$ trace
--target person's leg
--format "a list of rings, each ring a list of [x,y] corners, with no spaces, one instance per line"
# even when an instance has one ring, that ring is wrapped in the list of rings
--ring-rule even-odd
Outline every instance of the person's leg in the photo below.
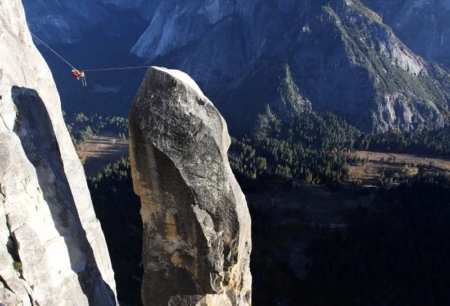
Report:
[[[87,84],[85,74],[83,70],[81,73],[81,77],[83,84],[83,86],[87,86]]]

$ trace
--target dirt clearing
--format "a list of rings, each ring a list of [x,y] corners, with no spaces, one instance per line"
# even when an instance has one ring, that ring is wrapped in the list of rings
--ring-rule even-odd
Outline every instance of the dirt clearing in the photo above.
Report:
[[[129,156],[128,145],[128,140],[119,139],[117,133],[109,132],[103,132],[98,135],[94,136],[82,146],[80,153],[86,157],[86,161],[84,165],[86,176],[91,177],[100,173],[107,164],[117,162],[120,158]]]
[[[352,165],[350,171],[350,175],[353,181],[359,181],[363,183],[376,183],[382,173],[391,176],[397,173],[407,177],[417,174],[419,166],[425,168],[426,172],[433,173],[444,173],[450,170],[450,159],[446,157],[419,156],[415,155],[388,153],[384,153],[365,151],[356,151],[356,152],[349,154],[349,158],[359,157],[361,160],[365,160],[365,162],[358,165]]]

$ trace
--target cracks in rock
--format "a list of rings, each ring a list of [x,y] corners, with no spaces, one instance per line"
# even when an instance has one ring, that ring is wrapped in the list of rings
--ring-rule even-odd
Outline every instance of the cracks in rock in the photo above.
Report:
[[[28,194],[26,185],[22,180],[21,183],[26,194]]]
[[[192,135],[192,138],[195,139],[196,139],[198,134],[202,131],[203,131],[204,127],[204,124],[200,124],[198,128]],[[189,115],[191,115],[190,113]]]
[[[6,123],[5,119],[4,119],[2,114],[0,112],[0,118],[1,118],[4,125],[9,132],[11,132],[11,131]]]
[[[0,183],[0,195],[4,196],[3,197],[3,199],[6,199],[6,193],[5,186]]]
[[[3,279],[1,275],[0,276],[0,283],[4,286],[2,287],[14,294],[15,296],[16,302],[15,300],[16,305],[23,305],[22,300],[19,299],[23,296],[17,296],[17,293],[9,286],[8,286],[7,282]],[[35,306],[42,306],[36,301],[34,301],[28,289],[26,288],[24,289],[26,289],[29,301],[29,304]],[[4,304],[1,304],[2,301],[0,301],[0,306]]]
[[[5,278],[0,275],[0,281],[4,287],[15,295],[16,300],[16,304],[22,302],[20,299],[24,297],[23,293],[27,294],[29,299],[30,305],[40,305],[35,301],[33,299],[32,294],[32,290],[28,283],[24,278],[22,272],[22,263],[18,251],[17,242],[14,238],[14,234],[11,230],[11,225],[8,219],[8,216],[5,216],[6,226],[8,229],[9,237],[8,235],[6,246],[6,250],[10,256],[12,260],[12,265],[14,269],[19,275],[14,275],[14,276],[18,282],[19,280],[23,287],[24,292],[17,292],[10,286]],[[12,280],[13,283],[16,280]]]
[[[36,300],[34,300],[32,296],[33,292],[31,288],[27,282],[22,278],[20,279],[23,281],[25,290],[26,290],[30,303],[33,306],[41,306],[39,302]]]
[[[7,250],[10,255],[14,261],[15,262],[21,262],[20,259],[18,252],[17,245],[15,241],[12,236],[12,233],[10,233],[10,237],[9,235],[6,247],[7,245]]]
[[[208,180],[211,178],[198,174],[199,173],[189,172],[187,173],[198,178],[206,180]]]
[[[14,236],[14,232],[11,231],[11,225],[9,221],[8,214],[6,217],[7,225],[9,233],[7,244],[7,250],[13,260],[13,265],[15,270],[20,273],[20,276],[22,276],[22,262],[21,262],[18,250],[17,243]]]
[[[7,283],[0,274],[0,282],[3,284],[4,288],[5,288],[10,291],[10,292],[15,293],[12,289],[12,288],[9,287]]]

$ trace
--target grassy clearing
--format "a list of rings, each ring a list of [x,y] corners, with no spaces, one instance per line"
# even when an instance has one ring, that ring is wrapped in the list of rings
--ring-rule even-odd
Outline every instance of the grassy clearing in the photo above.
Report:
[[[128,157],[129,153],[128,148],[128,140],[118,139],[117,133],[105,131],[98,135],[94,136],[83,145],[80,152],[86,159],[84,166],[86,176],[94,176],[101,172],[107,164],[117,162],[122,157]]]
[[[382,174],[393,176],[412,177],[418,173],[418,167],[424,168],[426,173],[434,174],[439,173],[445,173],[450,171],[450,159],[441,157],[409,155],[405,154],[384,153],[365,151],[357,151],[348,155],[350,159],[356,157],[367,162],[352,165],[350,171],[351,180],[365,184],[376,183]]]

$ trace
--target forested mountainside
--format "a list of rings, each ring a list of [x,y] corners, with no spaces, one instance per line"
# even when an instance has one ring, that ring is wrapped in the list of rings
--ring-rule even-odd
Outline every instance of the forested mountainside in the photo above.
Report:
[[[273,110],[281,114],[292,109],[297,113],[310,103],[313,109],[329,110],[345,116],[349,121],[365,131],[381,132],[390,129],[408,130],[441,127],[446,117],[448,96],[448,73],[439,67],[429,64],[409,49],[383,21],[381,17],[359,1],[306,1],[259,1],[235,2],[215,1],[213,6],[200,1],[182,7],[170,1],[162,2],[147,30],[132,49],[134,53],[150,61],[161,59],[189,73],[209,91],[216,93],[213,97],[227,118],[245,127],[252,126],[258,113],[262,112],[266,103],[272,106]]]
[[[300,302],[315,305],[340,305],[390,302],[403,304],[408,303],[444,305],[449,294],[446,290],[448,267],[444,264],[448,249],[445,237],[449,223],[448,204],[450,178],[448,158],[450,151],[448,128],[429,132],[394,132],[377,135],[365,134],[332,113],[303,112],[299,119],[287,124],[271,115],[269,108],[265,114],[259,117],[257,129],[246,137],[234,139],[228,155],[234,172],[246,195],[252,217],[253,249],[251,263],[253,276],[253,304],[258,305],[296,305]],[[142,269],[139,265],[142,237],[138,200],[133,191],[128,160],[124,157],[121,161],[107,165],[102,173],[88,179],[96,210],[105,232],[116,274],[119,298],[130,305],[137,305],[137,294],[142,276]],[[79,114],[69,128],[75,138],[88,139],[92,132],[97,133],[107,130],[114,130],[118,137],[122,137],[128,121],[123,118],[86,117]],[[348,225],[347,230],[323,228],[311,214],[323,207],[327,218],[339,211],[344,215],[340,222]],[[354,169],[380,166],[380,172],[371,184],[387,187],[376,191],[364,189],[355,174]],[[425,157],[422,164],[404,162],[394,152],[432,157],[446,163],[447,171]],[[388,151],[386,160],[352,157],[353,150]],[[426,282],[414,282],[421,276],[426,277]],[[128,244],[126,250],[120,246],[124,243]]]
[[[232,170],[245,194],[252,220],[251,270],[253,277],[253,305],[349,305],[371,304],[446,305],[448,298],[449,248],[446,236],[449,226],[450,146],[447,120],[450,80],[445,55],[446,42],[445,23],[448,1],[291,0],[207,1],[137,0],[50,1],[54,6],[49,10],[49,2],[24,0],[31,29],[80,69],[119,67],[148,64],[157,64],[181,69],[193,76],[224,116],[233,135],[228,156]],[[131,177],[133,165],[128,158],[128,115],[130,104],[145,71],[88,72],[88,88],[81,88],[71,76],[69,67],[42,45],[38,45],[52,69],[26,67],[2,75],[7,78],[25,72],[25,84],[33,84],[36,75],[41,82],[55,76],[66,112],[83,111],[89,116],[77,113],[68,128],[85,169],[94,163],[106,166],[101,173],[86,171],[88,183],[97,218],[88,219],[103,229],[110,254],[120,304],[141,305],[140,289],[145,280],[142,253],[145,248],[145,226],[140,217],[140,204]],[[0,284],[0,293],[13,291],[26,298],[30,286],[16,289],[18,278],[23,277],[31,284],[30,271],[47,273],[36,265],[30,265],[29,254],[11,252],[9,239],[6,250],[10,252]],[[60,108],[49,107],[49,113],[57,114],[40,127],[26,130],[30,113],[23,107],[24,95],[10,95],[19,109],[4,108],[8,125],[20,128],[3,131],[8,135],[18,133],[23,144],[49,124],[61,124]],[[20,234],[23,217],[6,205],[4,233]],[[8,186],[23,187],[19,181],[10,179],[0,185],[0,197],[24,207]],[[64,128],[58,127],[55,133],[63,149],[71,142]],[[10,178],[30,172],[12,171],[25,163],[5,163]],[[99,268],[106,267],[110,281],[112,276],[108,256],[103,252]],[[53,292],[64,295],[65,290],[43,290],[34,285],[35,294]],[[171,131],[190,132],[175,123]],[[60,262],[47,260],[55,273]],[[18,33],[19,40],[32,47],[29,34],[24,41]],[[42,164],[35,162],[38,175],[42,178]],[[54,201],[46,196],[51,190],[43,189],[44,200]],[[412,25],[416,19],[433,22]],[[168,170],[161,161],[150,163]],[[177,250],[174,264],[183,258]],[[42,184],[34,192],[40,196]],[[216,191],[200,193],[216,196]],[[410,38],[409,28],[417,32]],[[25,155],[8,154],[17,159]],[[70,265],[64,264],[71,277]],[[188,158],[199,157],[189,152]],[[151,286],[156,290],[168,288]],[[100,300],[108,295],[98,294]]]
[[[444,67],[429,61],[439,59],[427,55],[414,45],[426,45],[423,40],[412,38],[406,40],[408,25],[401,31],[395,28],[390,14],[407,24],[416,22],[415,13],[402,14],[393,11],[406,12],[407,4],[427,16],[434,16],[430,11],[441,12],[435,19],[442,23],[443,44],[432,48],[446,51],[443,15],[448,7],[444,1],[428,4],[418,1],[395,1],[397,6],[390,2],[329,0],[275,1],[194,1],[183,4],[168,0],[153,2],[151,9],[138,3],[126,5],[119,1],[105,7],[112,11],[104,36],[110,36],[116,27],[122,34],[116,38],[119,43],[135,36],[136,42],[129,44],[129,50],[147,63],[163,65],[185,71],[197,81],[230,123],[231,134],[246,131],[254,126],[258,114],[263,113],[267,103],[279,117],[287,120],[289,114],[297,115],[306,109],[327,110],[345,116],[349,122],[368,132],[381,132],[394,129],[407,130],[442,128],[447,119],[449,92],[449,73]],[[45,4],[26,5],[31,28],[42,34],[48,33],[52,27],[65,28],[55,22],[39,28],[39,21],[44,13],[36,8]],[[125,91],[134,92],[137,85],[123,84],[123,78],[118,79],[115,73],[109,75],[91,74],[91,87],[105,84],[110,77]],[[96,100],[103,100],[100,96],[105,94],[114,106],[107,109],[127,109],[127,102],[119,101],[108,92],[96,96]],[[77,100],[75,112],[97,108],[85,102],[89,96]],[[107,65],[109,56],[119,44],[113,44],[104,51]],[[86,30],[82,39],[90,39],[90,48],[96,49],[96,43]],[[433,23],[424,23],[421,27],[424,33],[432,30]],[[69,20],[74,12],[69,9],[60,13]],[[67,52],[75,59],[79,56],[75,50],[68,48]],[[81,60],[95,62],[87,52]],[[120,66],[115,56],[109,65]],[[109,83],[105,91],[118,89]],[[74,99],[67,89],[67,100]],[[93,26],[89,29],[103,29],[103,26]],[[65,32],[70,39],[73,35],[70,30]],[[130,19],[139,24],[131,27]],[[142,23],[149,24],[145,32]],[[66,82],[61,87],[74,85]],[[89,18],[91,11],[85,14]]]

